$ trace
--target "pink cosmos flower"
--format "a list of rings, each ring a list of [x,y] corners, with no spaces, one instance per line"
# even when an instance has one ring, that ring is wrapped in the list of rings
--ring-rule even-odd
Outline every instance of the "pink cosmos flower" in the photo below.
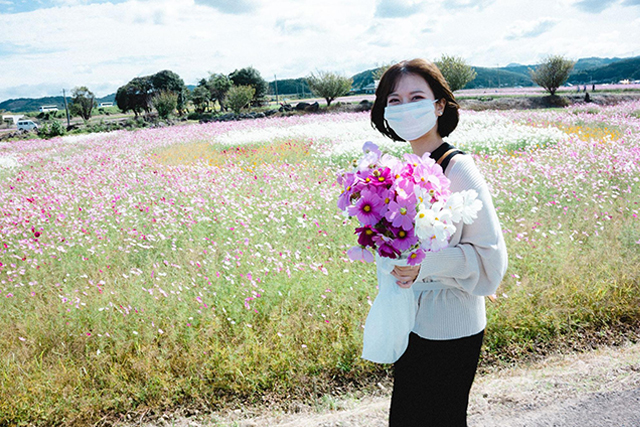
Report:
[[[375,244],[374,237],[378,234],[377,230],[369,226],[363,226],[365,227],[356,228],[354,234],[358,234],[358,243],[362,246],[369,246],[373,247]]]
[[[347,253],[348,257],[353,261],[358,261],[365,262],[369,263],[374,261],[373,254],[368,250],[359,246],[355,246],[348,250]]]
[[[352,173],[348,173],[343,176],[339,176],[339,180],[344,188],[342,192],[338,198],[337,204],[339,209],[344,210],[348,207],[351,202],[351,197],[354,193],[354,188],[356,181],[356,175]]]
[[[394,234],[395,238],[391,241],[391,245],[400,252],[403,252],[408,250],[417,243],[419,242],[419,238],[415,234],[413,229],[407,230],[400,228],[391,228],[391,230]]]
[[[361,192],[360,198],[355,206],[348,207],[348,212],[350,216],[356,216],[362,225],[368,225],[373,226],[383,218],[386,212],[387,207],[381,197],[375,193],[370,191],[365,190]]]
[[[391,169],[387,167],[383,168],[380,168],[373,171],[369,177],[372,185],[376,186],[378,188],[382,187],[385,188],[389,188],[393,184],[393,180],[391,174]]]
[[[384,217],[390,222],[393,227],[400,228],[400,227],[407,231],[413,229],[413,223],[416,213],[416,196],[413,194],[409,194],[407,198],[399,198],[395,201],[391,201],[388,206],[388,209]]]
[[[410,265],[417,265],[421,263],[424,259],[426,255],[425,251],[423,249],[419,248],[408,255],[407,264]]]

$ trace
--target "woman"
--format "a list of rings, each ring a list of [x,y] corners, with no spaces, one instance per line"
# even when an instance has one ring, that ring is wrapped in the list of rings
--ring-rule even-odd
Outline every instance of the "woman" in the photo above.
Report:
[[[507,268],[507,253],[501,229],[486,182],[478,170],[471,156],[458,153],[442,140],[455,129],[458,122],[458,105],[442,74],[435,65],[420,58],[396,64],[388,69],[380,80],[371,114],[372,123],[382,134],[396,141],[408,141],[414,154],[421,156],[426,153],[437,154],[436,160],[447,160],[448,164],[441,164],[450,182],[452,191],[475,190],[484,205],[471,225],[458,223],[448,247],[438,252],[428,253],[421,265],[405,267],[395,267],[391,274],[396,278],[399,287],[414,289],[418,303],[415,326],[410,336],[408,349],[394,365],[394,386],[390,411],[390,427],[431,426],[465,426],[469,392],[476,372],[486,321],[484,296],[494,294]]]

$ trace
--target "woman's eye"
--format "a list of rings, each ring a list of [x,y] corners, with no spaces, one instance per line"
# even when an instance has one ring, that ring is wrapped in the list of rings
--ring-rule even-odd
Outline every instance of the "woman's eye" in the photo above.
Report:
[[[424,97],[419,95],[417,95],[412,98],[413,101],[419,101],[424,99]]]
[[[388,104],[395,104],[399,102],[398,99],[394,99],[396,98],[388,100]]]

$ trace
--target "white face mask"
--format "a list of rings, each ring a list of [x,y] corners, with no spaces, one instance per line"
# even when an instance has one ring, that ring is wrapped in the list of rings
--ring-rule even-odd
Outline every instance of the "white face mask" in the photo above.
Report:
[[[438,100],[421,100],[423,101],[413,102],[397,105],[388,105],[385,107],[384,116],[392,130],[400,137],[407,141],[415,140],[427,133],[437,124],[437,118],[435,112],[435,103]]]

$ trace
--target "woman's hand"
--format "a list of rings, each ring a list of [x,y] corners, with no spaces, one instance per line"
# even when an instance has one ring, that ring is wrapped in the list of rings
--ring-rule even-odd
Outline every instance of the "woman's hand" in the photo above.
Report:
[[[410,266],[403,267],[399,266],[395,266],[391,273],[397,280],[396,284],[402,288],[410,288],[416,279],[418,275],[420,270],[420,265]]]

